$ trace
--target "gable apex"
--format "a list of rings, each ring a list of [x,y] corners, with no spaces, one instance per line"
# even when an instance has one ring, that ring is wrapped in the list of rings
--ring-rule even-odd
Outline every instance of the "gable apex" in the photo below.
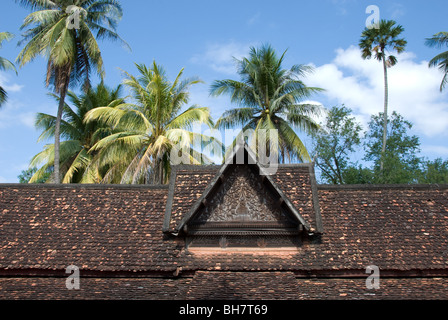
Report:
[[[289,216],[301,226],[300,228],[312,234],[311,226],[298,211],[287,196],[275,182],[267,170],[256,160],[256,156],[246,143],[239,143],[232,153],[227,157],[225,162],[211,180],[200,197],[193,204],[188,212],[182,217],[177,225],[171,233],[177,235],[182,232],[189,222],[191,222],[201,209],[208,205],[215,191],[226,181],[229,171],[236,166],[246,166],[252,169],[261,180],[265,188],[270,189],[272,196],[276,198],[277,204],[288,212]],[[164,232],[168,231],[165,225]]]

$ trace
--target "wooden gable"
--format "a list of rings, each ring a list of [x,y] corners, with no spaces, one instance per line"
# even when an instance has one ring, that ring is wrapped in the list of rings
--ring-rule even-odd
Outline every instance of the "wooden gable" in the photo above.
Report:
[[[176,229],[188,237],[187,244],[196,246],[245,247],[260,247],[297,246],[304,230],[309,231],[310,227],[308,222],[304,219],[272,179],[257,162],[254,155],[245,143],[238,146],[233,155],[231,155],[207,187],[201,197],[194,203],[189,212],[181,220]]]

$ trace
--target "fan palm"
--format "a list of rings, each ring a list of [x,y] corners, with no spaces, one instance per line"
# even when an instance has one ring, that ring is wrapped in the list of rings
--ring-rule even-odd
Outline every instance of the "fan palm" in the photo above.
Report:
[[[61,170],[63,183],[99,183],[102,179],[102,175],[105,169],[98,167],[94,161],[95,153],[88,152],[99,140],[113,133],[110,128],[94,121],[87,123],[84,122],[84,118],[87,113],[95,108],[107,106],[111,107],[125,102],[120,96],[120,90],[121,86],[111,90],[101,82],[95,89],[90,89],[78,97],[73,91],[68,91],[68,98],[74,109],[65,103],[61,124],[61,137],[65,140],[61,142]],[[46,174],[54,168],[54,144],[45,146],[43,151],[36,155],[31,162],[30,167],[41,167],[31,178],[30,183],[36,182],[48,175]],[[38,141],[54,138],[56,117],[47,114],[39,113],[36,120],[36,128],[42,131]],[[60,98],[57,95],[51,94],[58,102]]]
[[[190,130],[194,122],[213,126],[208,108],[194,105],[181,112],[182,107],[189,102],[189,94],[188,89],[193,85],[199,83],[200,79],[192,78],[181,80],[183,68],[179,73],[173,83],[168,80],[164,70],[154,62],[150,69],[143,64],[135,64],[140,74],[137,78],[127,72],[123,83],[131,92],[133,103],[123,103],[118,105],[94,109],[86,115],[85,122],[99,121],[113,128],[115,133],[97,142],[91,151],[99,152],[97,160],[100,166],[110,168],[103,181],[108,183],[157,184],[167,183],[170,172],[171,150],[179,152],[180,147],[189,146],[197,139],[204,143],[208,138]],[[188,160],[195,164],[209,163],[209,159],[199,151],[189,148]],[[212,140],[212,143],[220,143]]]
[[[407,42],[404,38],[398,38],[405,29],[400,25],[396,25],[396,22],[392,20],[381,20],[378,28],[368,28],[366,27],[362,33],[359,46],[362,52],[363,59],[369,59],[373,57],[377,60],[383,62],[384,78],[384,93],[383,133],[382,158],[383,158],[386,150],[387,136],[388,101],[388,84],[387,69],[397,64],[398,61],[396,57],[387,53],[390,49],[398,53],[402,53],[405,49]],[[380,171],[383,172],[384,159],[382,159],[380,163]]]
[[[448,82],[448,51],[444,51],[446,52],[441,53],[433,58],[429,63],[429,67],[434,67],[438,66],[439,68],[444,74],[440,87],[440,91],[444,91],[443,90]],[[433,37],[426,39],[426,44],[430,47],[435,47],[440,48],[444,46],[448,46],[448,32],[438,32]]]
[[[278,150],[273,150],[279,153],[279,162],[296,159],[300,161],[311,161],[308,151],[294,129],[299,129],[309,134],[317,131],[319,127],[312,117],[320,114],[321,108],[317,105],[304,103],[312,94],[323,90],[321,88],[309,87],[300,79],[313,70],[310,66],[300,65],[294,65],[288,70],[282,68],[286,50],[279,58],[271,45],[264,45],[258,49],[251,46],[249,57],[241,60],[235,59],[241,81],[229,80],[231,79],[214,81],[211,87],[211,95],[216,97],[225,94],[229,95],[232,103],[236,104],[237,108],[226,111],[216,123],[217,128],[225,129],[242,126],[240,136],[250,129],[255,130],[252,139],[252,144],[256,141],[261,130],[278,130]],[[268,133],[266,137],[266,142],[272,142]],[[256,144],[253,150],[257,150]]]
[[[13,63],[6,59],[2,57],[0,57],[0,70],[13,70],[17,72]],[[14,36],[10,33],[6,32],[0,32],[0,48],[1,50],[3,40],[4,41],[8,41]],[[0,85],[0,107],[6,102],[7,98],[7,94],[5,90]]]
[[[102,78],[104,74],[103,61],[96,38],[103,39],[121,40],[116,31],[117,25],[122,16],[122,9],[118,1],[112,0],[15,0],[34,11],[26,17],[21,28],[26,30],[19,44],[27,43],[16,59],[21,67],[43,54],[47,59],[46,86],[52,85],[56,94],[60,97],[58,110],[55,125],[54,178],[56,183],[60,183],[60,128],[65,98],[70,85],[74,86],[80,83],[85,91],[90,87],[90,74],[93,68]]]

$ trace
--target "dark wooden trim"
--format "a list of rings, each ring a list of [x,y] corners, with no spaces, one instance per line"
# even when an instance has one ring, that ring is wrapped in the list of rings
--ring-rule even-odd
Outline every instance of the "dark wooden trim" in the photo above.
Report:
[[[170,225],[172,208],[174,195],[175,183],[176,182],[178,166],[174,166],[171,170],[170,181],[168,187],[168,193],[167,202],[165,208],[165,214],[162,229],[162,233],[166,233],[170,231]]]
[[[220,179],[232,165],[239,165],[234,163],[235,157],[243,152],[245,161],[247,157],[247,165],[251,167],[255,166],[258,170],[260,176],[265,176],[265,184],[268,180],[268,184],[273,188],[280,198],[284,200],[284,205],[292,214],[296,218],[298,222],[302,224],[307,231],[310,231],[311,227],[309,223],[303,218],[281,189],[277,185],[269,175],[264,174],[264,170],[256,160],[256,156],[245,143],[241,143],[234,149],[227,159],[232,159],[227,161],[219,170],[196,202],[192,206],[187,214],[183,216],[172,234],[178,234],[183,228],[183,226],[189,222],[203,205],[208,196],[221,184],[224,179]],[[310,166],[310,164],[302,164],[302,166]],[[171,195],[168,196],[172,199]]]
[[[174,265],[172,270],[160,271],[110,271],[88,270],[80,269],[80,277],[83,278],[175,278],[175,274],[179,267]],[[66,273],[65,270],[28,269],[0,269],[0,279],[5,278],[9,279],[12,278],[67,278],[70,274]],[[193,276],[195,272],[194,270],[181,271],[182,276]]]
[[[316,233],[321,234],[324,232],[323,227],[321,212],[320,208],[318,190],[317,183],[315,175],[315,165],[313,162],[309,167],[309,172],[311,184],[313,205],[315,216],[316,229]]]
[[[370,275],[363,269],[331,270],[306,270],[278,269],[274,268],[254,270],[241,269],[225,270],[195,269],[185,269],[179,270],[179,266],[173,266],[173,270],[159,271],[114,271],[80,270],[80,278],[131,278],[135,279],[142,278],[165,278],[169,279],[184,278],[190,278],[194,276],[196,272],[203,271],[207,271],[213,273],[225,272],[246,273],[249,278],[251,273],[270,272],[293,272],[297,279],[365,279]],[[391,278],[448,278],[448,269],[418,269],[406,270],[390,269],[380,270],[380,278],[384,279]],[[23,269],[0,269],[0,279],[25,278],[66,278],[70,275],[64,272],[66,270]]]
[[[170,187],[167,185],[141,185],[119,184],[58,184],[0,184],[0,189],[4,188],[17,189],[73,189],[71,190],[83,189],[111,190],[130,189],[136,189],[159,190],[166,190]]]
[[[319,191],[329,190],[327,191],[338,190],[356,190],[360,191],[367,190],[376,190],[374,191],[383,190],[395,190],[393,189],[402,190],[443,190],[448,189],[448,184],[406,184],[384,185],[363,184],[349,185],[325,185],[321,184],[316,186]]]
[[[297,278],[303,278],[330,279],[335,278],[339,279],[350,278],[361,278],[366,279],[370,274],[366,273],[365,269],[330,270],[326,270],[311,270],[293,271]],[[418,270],[420,269],[406,270],[391,269],[381,270],[380,268],[379,273],[380,278],[441,278],[448,278],[448,269],[430,269]]]

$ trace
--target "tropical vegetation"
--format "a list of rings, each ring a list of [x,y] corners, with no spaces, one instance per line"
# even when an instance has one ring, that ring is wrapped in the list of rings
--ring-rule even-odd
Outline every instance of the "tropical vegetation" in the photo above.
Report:
[[[23,35],[18,44],[22,47],[15,61],[21,68],[41,55],[46,61],[45,84],[58,107],[56,115],[37,113],[35,126],[40,132],[39,142],[49,142],[31,159],[30,167],[19,176],[20,183],[76,183],[167,184],[173,165],[188,163],[196,165],[210,164],[230,152],[238,139],[244,138],[258,155],[262,146],[277,158],[279,163],[314,162],[318,170],[318,179],[323,183],[337,184],[382,183],[448,183],[448,160],[438,159],[430,160],[420,156],[420,139],[411,133],[412,124],[395,111],[389,112],[388,69],[397,64],[398,59],[394,54],[401,54],[408,43],[402,36],[404,28],[392,20],[381,20],[376,26],[363,29],[358,45],[363,59],[376,59],[382,63],[384,80],[384,112],[372,115],[365,131],[352,113],[351,109],[342,105],[327,110],[310,100],[325,89],[306,85],[306,79],[314,70],[310,65],[295,64],[288,68],[284,67],[287,50],[279,53],[269,44],[249,48],[248,56],[235,60],[237,79],[214,80],[208,90],[213,97],[229,97],[229,106],[214,123],[210,109],[190,102],[190,90],[203,82],[197,77],[185,77],[182,68],[172,80],[163,67],[155,62],[135,64],[136,74],[123,71],[122,84],[110,87],[105,84],[105,66],[98,41],[106,39],[126,43],[117,33],[117,27],[124,13],[119,0],[15,0],[32,12],[24,18],[21,28]],[[203,134],[202,128],[223,130],[236,129],[239,133],[226,150],[223,143],[214,137]],[[448,82],[448,52],[441,52],[430,61],[429,67],[438,67],[443,73],[441,92]],[[440,32],[425,40],[427,46],[439,48],[448,45],[448,32]],[[0,70],[16,70],[12,62],[0,57]],[[0,106],[5,103],[7,96],[6,90],[0,86]],[[1,32],[0,45],[13,37],[10,33]],[[266,138],[263,146],[258,144],[260,136]],[[93,86],[93,73],[99,81]],[[312,141],[313,149],[307,147],[308,140]]]
[[[13,63],[5,58],[4,58],[0,56],[0,71],[3,70],[14,70],[17,74],[17,71]],[[0,32],[0,50],[2,47],[2,42],[11,40],[14,36],[10,33],[6,32]],[[0,108],[7,100],[7,93],[5,89],[1,86],[0,87]]]
[[[307,74],[313,70],[311,66],[301,65],[294,65],[288,69],[282,68],[286,51],[279,57],[271,45],[264,45],[259,48],[251,47],[249,57],[236,61],[238,67],[237,72],[240,77],[240,81],[228,79],[214,81],[211,87],[211,96],[229,95],[231,103],[237,106],[225,112],[217,122],[215,127],[224,129],[242,126],[241,137],[249,128],[254,131],[251,141],[252,148],[256,151],[257,146],[256,142],[261,130],[277,130],[278,134],[278,150],[270,150],[277,152],[280,163],[290,162],[296,160],[308,163],[312,159],[302,140],[294,130],[299,130],[307,134],[312,134],[318,130],[319,126],[313,117],[321,115],[322,110],[319,105],[306,103],[306,99],[310,98],[315,93],[323,90],[319,88],[306,86],[302,79]],[[266,144],[270,143],[269,131],[267,131]]]
[[[395,21],[391,20],[381,20],[377,27],[370,28],[366,27],[362,33],[359,45],[362,52],[362,58],[367,59],[374,58],[383,63],[384,81],[384,101],[383,124],[383,139],[381,152],[382,158],[380,161],[380,174],[382,174],[385,159],[384,159],[386,151],[387,137],[388,96],[388,82],[387,69],[397,64],[398,60],[394,55],[388,54],[389,51],[394,51],[401,54],[405,49],[407,42],[404,38],[399,38],[405,29],[401,25],[397,25]]]
[[[60,183],[61,179],[60,170],[60,139],[61,121],[65,102],[65,98],[70,86],[82,85],[83,90],[88,90],[91,85],[90,75],[93,69],[102,79],[104,75],[104,67],[101,52],[96,38],[103,39],[122,40],[115,31],[122,14],[122,9],[119,1],[107,0],[15,0],[24,6],[33,10],[24,20],[21,29],[26,29],[19,44],[26,44],[16,59],[21,67],[34,60],[37,56],[44,55],[47,60],[46,85],[52,86],[55,93],[59,95],[59,104],[55,124],[54,162],[54,171],[53,178],[55,183]]]
[[[63,139],[60,146],[61,156],[60,160],[62,179],[62,183],[100,183],[105,173],[105,168],[98,166],[94,159],[97,153],[90,151],[97,142],[113,133],[113,129],[100,123],[93,121],[86,123],[84,119],[87,113],[96,108],[106,106],[111,108],[124,102],[124,100],[121,96],[121,85],[111,90],[101,82],[96,88],[92,88],[79,96],[70,90],[68,93],[68,99],[71,104],[66,103],[64,107],[61,122],[61,136]],[[32,158],[30,165],[34,168],[39,168],[28,181],[32,183],[48,179],[53,180],[54,168],[54,156],[55,148],[54,143],[44,146],[44,150]],[[36,118],[36,128],[42,132],[38,141],[44,141],[48,139],[54,138],[56,117],[48,114],[39,113]],[[60,98],[56,95],[51,94],[58,103]],[[47,176],[50,171],[51,175]]]
[[[114,132],[94,144],[91,151],[98,152],[98,166],[109,168],[102,181],[110,183],[131,183],[162,184],[167,182],[171,171],[172,155],[184,152],[183,157],[185,163],[198,164],[212,163],[210,159],[202,152],[202,142],[209,141],[218,145],[222,149],[220,142],[191,130],[194,124],[203,124],[213,128],[213,123],[208,108],[195,105],[190,106],[183,110],[189,101],[189,87],[202,82],[197,78],[190,78],[182,79],[183,68],[178,74],[173,82],[168,80],[166,73],[162,67],[154,62],[151,67],[141,64],[135,64],[140,74],[136,76],[127,73],[123,83],[131,92],[131,102],[111,106],[96,108],[88,112],[85,117],[85,121],[89,124],[94,121],[113,128]],[[198,147],[194,145],[194,141],[202,141]]]
[[[444,75],[440,87],[440,91],[443,91],[448,82],[448,51],[445,51],[432,58],[429,63],[429,67],[437,67],[441,70]],[[448,46],[448,32],[439,32],[434,35],[426,40],[426,44],[430,47],[442,48],[444,46]]]
[[[384,157],[382,153],[383,113],[372,115],[366,132],[362,133],[362,126],[353,117],[349,108],[336,106],[331,109],[321,131],[315,137],[314,151],[317,155],[316,166],[320,172],[319,182],[333,184],[413,184],[448,183],[448,161],[444,161],[440,158],[433,160],[428,160],[420,155],[420,140],[418,136],[410,134],[413,124],[395,111],[388,118],[388,128],[387,147]],[[381,172],[381,161],[383,161],[383,168]]]
[[[345,171],[349,165],[350,155],[354,153],[361,143],[361,135],[362,127],[351,114],[352,110],[344,106],[339,107],[335,106],[329,110],[328,114],[323,123],[320,130],[314,136],[314,141],[313,154],[317,155],[314,160],[316,165],[321,171],[321,179],[327,183],[336,184],[346,184]]]

